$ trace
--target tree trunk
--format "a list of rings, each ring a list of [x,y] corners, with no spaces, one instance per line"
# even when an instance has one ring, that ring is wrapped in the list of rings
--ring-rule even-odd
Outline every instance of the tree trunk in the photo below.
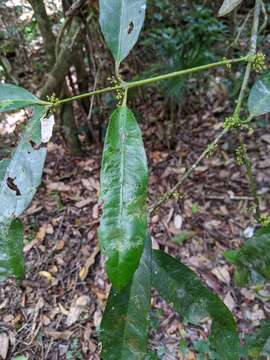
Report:
[[[55,59],[55,38],[52,32],[50,20],[47,14],[45,6],[43,0],[28,0],[32,7],[34,12],[35,17],[43,39],[46,54],[48,63],[50,68],[53,66]]]

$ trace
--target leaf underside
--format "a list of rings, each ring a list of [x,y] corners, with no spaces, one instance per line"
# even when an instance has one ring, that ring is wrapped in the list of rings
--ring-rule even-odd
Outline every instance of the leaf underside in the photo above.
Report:
[[[146,0],[99,0],[100,8],[100,25],[107,44],[111,51],[115,59],[118,64],[126,57],[137,41],[144,22],[146,5]]]
[[[139,265],[130,284],[121,290],[116,290],[112,288],[109,297],[101,325],[102,355],[102,360],[144,360],[147,352],[148,332],[148,328],[151,294],[151,255],[152,251],[150,237],[146,242],[144,251]]]
[[[40,100],[37,98],[32,94],[26,90],[17,86],[10,84],[0,84],[0,113],[2,112],[6,112],[16,110],[18,110],[22,108],[34,105],[40,103]]]
[[[148,173],[146,156],[140,130],[135,118],[133,114],[127,107],[123,106],[118,108],[112,115],[109,124],[105,140],[101,173],[101,192],[100,197],[103,202],[103,214],[101,220],[99,232],[99,237],[102,250],[107,259],[106,264],[106,268],[110,279],[114,287],[120,289],[127,285],[131,279],[139,263],[140,259],[142,253],[147,232],[147,214],[146,210],[147,190]]]
[[[205,287],[195,273],[175,259],[161,251],[154,250],[153,254],[152,269],[152,284],[163,298],[187,321],[191,323],[197,323],[204,318],[208,316],[212,318],[212,325],[210,338],[209,338],[211,345],[218,355],[227,360],[239,360],[239,340],[235,322],[231,313],[219,298]]]
[[[11,273],[19,278],[22,276],[23,263],[22,242],[21,229],[17,222],[12,221],[20,215],[29,205],[40,183],[46,155],[46,148],[41,146],[41,138],[40,119],[45,116],[47,109],[40,106],[33,106],[33,114],[31,118],[28,122],[24,132],[10,160],[3,159],[0,163],[0,251],[1,255],[0,264],[0,279],[2,280]]]
[[[241,4],[243,0],[224,0],[224,1],[219,11],[218,15],[220,16],[224,16],[228,14],[232,11],[239,5]]]
[[[256,82],[251,89],[248,101],[248,105],[249,111],[251,116],[257,116],[265,114],[269,112],[270,112],[270,73],[267,73],[267,74],[263,76],[258,80]]]

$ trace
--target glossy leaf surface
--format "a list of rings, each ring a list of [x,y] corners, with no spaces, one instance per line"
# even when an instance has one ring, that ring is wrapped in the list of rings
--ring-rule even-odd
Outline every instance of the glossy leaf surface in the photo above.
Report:
[[[243,0],[224,0],[224,1],[219,11],[218,15],[220,16],[224,16],[228,14],[232,11],[239,5],[241,4]]]
[[[0,262],[0,279],[8,275],[13,274],[20,278],[23,274],[22,233],[20,226],[15,218],[21,215],[24,210],[28,207],[40,183],[46,155],[46,148],[41,146],[41,126],[40,122],[41,118],[45,116],[47,110],[43,107],[37,106],[33,106],[33,117],[28,122],[24,132],[17,146],[12,155],[10,160],[5,159],[0,162],[0,245],[1,249]]]
[[[258,80],[256,82],[251,89],[248,101],[248,105],[249,111],[251,116],[257,116],[265,114],[269,112],[270,112],[270,73],[267,73],[267,74],[263,76]]]
[[[101,325],[102,355],[102,360],[144,360],[147,353],[148,327],[151,295],[151,241],[149,238],[145,244],[145,248],[141,259],[140,264],[135,273],[131,283],[121,290],[116,290],[112,288],[109,297]]]
[[[131,279],[139,263],[147,232],[147,215],[146,208],[148,172],[147,167],[147,161],[140,130],[136,120],[131,111],[126,107],[119,107],[112,115],[108,127],[105,140],[101,173],[101,192],[100,196],[103,203],[103,214],[101,220],[99,232],[99,237],[101,245],[101,249],[107,258],[106,266],[108,274],[115,288],[123,288]]]
[[[239,286],[244,286],[246,283],[251,282],[249,283],[256,282],[259,278],[270,280],[270,225],[255,232],[254,236],[246,241],[239,250],[235,251],[233,256],[233,260],[225,254],[224,254],[227,259],[236,265],[236,273],[235,280]]]
[[[18,219],[16,219],[11,222],[10,226],[6,224],[5,226],[0,226],[0,281],[4,280],[8,275],[15,275],[17,279],[22,279],[24,275],[24,269],[23,246],[23,227],[21,221]]]
[[[210,339],[211,347],[223,358],[229,360],[239,360],[239,339],[237,333],[236,325],[233,316],[220,299],[206,288],[196,274],[187,267],[175,259],[161,251],[154,251],[152,265],[152,284],[158,291],[161,296],[187,321],[191,323],[197,323],[202,319],[208,316],[212,318],[212,325]]]
[[[24,107],[27,107],[31,105],[39,104],[40,100],[26,90],[20,87],[10,84],[0,84],[0,112],[6,112],[16,110],[18,110]]]
[[[115,59],[118,64],[126,57],[137,41],[144,22],[146,5],[146,0],[99,0],[100,8],[100,25],[107,44],[111,51]]]

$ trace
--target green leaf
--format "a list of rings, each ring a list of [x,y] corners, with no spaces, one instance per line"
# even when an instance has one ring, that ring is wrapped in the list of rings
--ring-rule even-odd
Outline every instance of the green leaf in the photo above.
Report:
[[[263,278],[261,280],[265,279],[270,280],[270,225],[269,225],[256,231],[253,237],[247,240],[237,252],[236,252],[233,263],[236,265],[236,278],[237,282],[240,286],[244,286],[248,282],[253,282],[253,280],[258,279],[258,275]],[[241,281],[238,280],[239,274],[244,274],[241,277]]]
[[[101,325],[102,355],[102,360],[144,360],[147,353],[148,329],[151,294],[151,256],[152,252],[150,236],[146,242],[144,251],[141,259],[140,264],[135,273],[131,283],[121,290],[117,290],[112,287],[109,297]]]
[[[17,356],[11,359],[14,360],[28,360],[28,358],[22,355],[18,355],[20,356]]]
[[[251,89],[248,101],[248,105],[249,111],[251,116],[257,116],[265,114],[269,112],[270,112],[270,73],[268,73],[264,75],[258,80],[256,82]]]
[[[5,160],[5,159],[1,161],[0,162],[0,182],[2,181],[5,175],[7,168],[9,164],[9,160]]]
[[[18,145],[14,151],[10,160],[2,160],[0,163],[0,249],[1,253],[0,264],[0,277],[2,281],[5,275],[14,274],[19,278],[23,276],[23,266],[22,241],[21,228],[16,221],[12,221],[17,217],[28,207],[40,183],[46,155],[46,148],[41,146],[41,127],[40,122],[41,118],[45,117],[47,110],[45,107],[37,106],[33,106],[33,117],[28,121],[27,125]]]
[[[41,103],[41,101],[29,92],[26,90],[20,87],[10,84],[0,84],[0,113],[2,112],[6,112],[16,110],[18,110],[22,108]]]
[[[248,354],[249,358],[254,359],[258,359],[262,355],[266,356],[270,356],[270,322],[269,320],[265,320],[261,322],[260,327],[253,332],[252,335],[250,335],[245,338],[247,347],[248,349]]]
[[[112,115],[110,121],[107,131],[105,140],[101,174],[101,192],[100,196],[103,203],[103,214],[101,220],[99,232],[99,237],[101,245],[101,249],[107,258],[106,266],[109,277],[112,283],[115,288],[123,288],[131,279],[139,263],[147,232],[147,214],[146,209],[148,172],[146,156],[140,130],[133,114],[127,107],[123,106],[118,108]]]
[[[99,0],[100,8],[100,23],[106,42],[112,53],[118,65],[126,57],[137,41],[144,22],[146,5],[146,0]]]
[[[232,264],[236,264],[237,262],[238,251],[236,250],[228,250],[224,252],[223,255],[227,261],[231,262]]]
[[[187,321],[196,324],[202,319],[209,316],[213,319],[211,333],[209,340],[211,345],[218,355],[227,360],[239,360],[239,339],[237,333],[236,325],[233,317],[231,313],[219,298],[202,285],[201,281],[195,273],[175,259],[168,255],[160,251],[154,251],[152,265],[152,284],[163,298]]]
[[[46,147],[39,147],[41,143],[40,119],[45,115],[46,111],[45,107],[35,106],[33,116],[29,121],[18,145],[14,152],[10,161],[1,162],[1,174],[2,180],[0,184],[0,224],[8,222],[11,218],[20,216],[30,203],[40,183],[46,154]],[[5,173],[3,177],[3,169],[5,169]]]
[[[243,0],[224,0],[224,1],[219,11],[218,15],[220,16],[224,16],[228,14],[232,11],[239,5],[240,5]]]
[[[24,275],[24,269],[23,246],[23,225],[19,219],[16,219],[11,222],[10,226],[0,226],[0,281],[4,280],[8,275],[15,275],[17,279],[23,279]]]

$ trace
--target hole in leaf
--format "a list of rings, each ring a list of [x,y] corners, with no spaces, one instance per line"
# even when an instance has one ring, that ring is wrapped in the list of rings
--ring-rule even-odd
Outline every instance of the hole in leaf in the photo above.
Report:
[[[42,148],[47,146],[48,145],[44,143],[38,144],[36,144],[33,140],[29,140],[29,142],[31,146],[34,150],[38,150]]]
[[[134,29],[134,24],[132,21],[129,23],[128,30],[128,34],[131,34]]]
[[[11,190],[16,192],[16,196],[21,196],[21,193],[19,189],[15,183],[15,181],[14,183],[15,178],[8,177],[7,180],[7,185]]]

